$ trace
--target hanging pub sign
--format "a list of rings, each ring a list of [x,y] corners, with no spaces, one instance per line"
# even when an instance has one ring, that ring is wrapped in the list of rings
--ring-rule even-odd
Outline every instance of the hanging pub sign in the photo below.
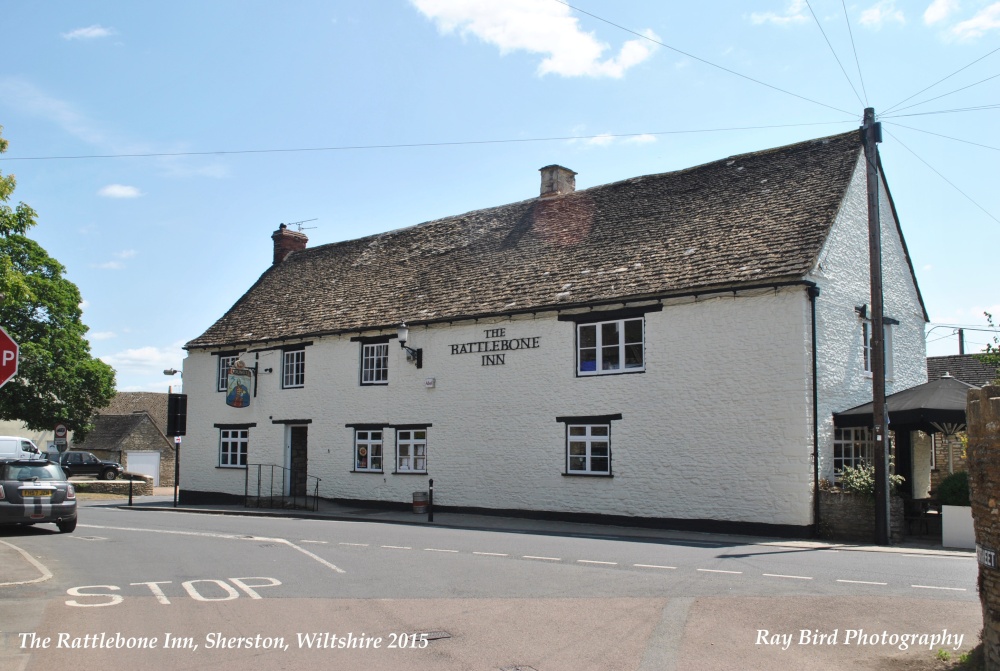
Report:
[[[226,404],[232,407],[239,408],[249,407],[250,403],[250,393],[252,373],[242,361],[238,360],[228,369]]]

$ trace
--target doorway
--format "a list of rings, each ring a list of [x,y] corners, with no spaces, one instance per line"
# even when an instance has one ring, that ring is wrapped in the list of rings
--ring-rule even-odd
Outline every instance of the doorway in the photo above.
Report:
[[[288,496],[307,496],[308,456],[308,426],[290,426],[289,433],[288,467],[289,471]]]

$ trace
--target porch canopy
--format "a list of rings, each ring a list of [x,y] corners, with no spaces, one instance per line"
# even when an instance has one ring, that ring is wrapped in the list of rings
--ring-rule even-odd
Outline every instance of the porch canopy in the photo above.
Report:
[[[886,396],[886,407],[890,428],[896,430],[902,429],[921,430],[927,433],[941,432],[951,434],[963,429],[966,424],[966,399],[968,390],[976,388],[946,374],[939,379]],[[836,428],[873,427],[873,403],[869,402],[839,413],[834,413],[834,424]]]

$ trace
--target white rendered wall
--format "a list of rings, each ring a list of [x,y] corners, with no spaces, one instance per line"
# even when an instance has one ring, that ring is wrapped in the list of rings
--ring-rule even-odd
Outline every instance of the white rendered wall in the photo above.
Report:
[[[821,477],[833,480],[833,413],[872,401],[872,378],[864,373],[861,318],[855,313],[855,306],[867,305],[869,317],[871,312],[866,179],[863,156],[858,162],[849,190],[814,273],[810,277],[822,289],[817,304],[820,394],[819,398]],[[923,313],[905,256],[884,184],[880,181],[880,208],[883,279],[884,315],[899,321],[899,326],[891,326],[893,373],[886,381],[886,395],[926,382],[926,355]]]
[[[396,341],[390,342],[390,385],[362,388],[357,381],[361,346],[346,336],[317,339],[306,349],[306,388],[280,390],[280,351],[262,352],[258,368],[274,368],[273,374],[260,376],[258,394],[248,409],[227,408],[223,393],[214,391],[217,356],[193,351],[184,364],[189,417],[181,464],[184,489],[243,494],[245,471],[218,468],[219,430],[213,424],[257,423],[250,431],[250,462],[284,464],[285,427],[274,420],[309,419],[309,474],[322,478],[322,497],[405,502],[435,478],[435,502],[441,505],[805,525],[810,522],[811,448],[805,288],[682,301],[646,315],[646,373],[581,377],[575,375],[575,325],[551,315],[410,329],[410,345],[423,348],[423,370],[407,363]],[[353,430],[344,425],[357,423],[428,424],[428,475],[393,474],[394,434],[386,430],[385,474],[353,473]],[[613,478],[565,475],[565,427],[555,417],[616,414],[624,417],[611,425]],[[503,366],[482,366],[481,354],[451,354],[451,345],[484,339],[488,328],[505,328],[505,338],[539,338],[539,348],[508,352]],[[425,378],[435,378],[434,389],[425,388]]]

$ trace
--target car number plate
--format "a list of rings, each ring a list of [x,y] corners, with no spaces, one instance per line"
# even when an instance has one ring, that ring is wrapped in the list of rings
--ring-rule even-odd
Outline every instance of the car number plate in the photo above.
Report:
[[[52,490],[42,489],[28,489],[26,490],[22,490],[21,493],[23,497],[52,497]]]

